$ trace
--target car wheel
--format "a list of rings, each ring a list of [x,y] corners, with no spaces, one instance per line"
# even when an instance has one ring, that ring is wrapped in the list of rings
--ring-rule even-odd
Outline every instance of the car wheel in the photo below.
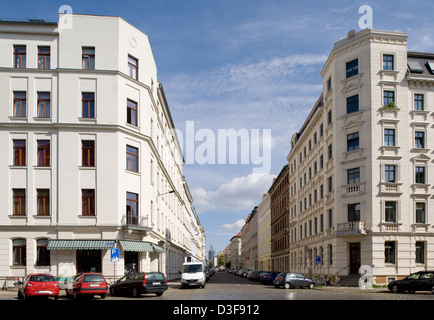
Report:
[[[310,283],[308,286],[309,289],[314,289],[315,286],[314,283]]]
[[[139,296],[139,292],[138,292],[137,288],[133,288],[132,293],[133,297],[138,297]]]
[[[164,294],[161,292],[156,293],[157,296],[162,296]]]
[[[401,291],[398,285],[394,284],[396,285],[392,285],[391,290],[393,293],[399,293]]]
[[[102,299],[105,299],[106,295],[104,294],[100,295],[101,300]]]
[[[284,285],[285,289],[290,289],[291,287],[290,283],[285,283]]]
[[[431,291],[434,295],[434,284],[431,289]]]

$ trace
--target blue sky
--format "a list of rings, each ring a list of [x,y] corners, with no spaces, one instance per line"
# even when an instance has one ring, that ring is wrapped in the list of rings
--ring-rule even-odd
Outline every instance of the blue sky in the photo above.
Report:
[[[299,129],[322,91],[321,69],[335,42],[345,37],[351,29],[359,31],[359,7],[366,4],[373,8],[373,29],[407,32],[409,36],[408,46],[410,50],[434,52],[434,23],[430,13],[434,12],[434,3],[417,0],[395,1],[348,1],[226,0],[88,1],[2,1],[0,19],[43,19],[56,22],[58,9],[63,4],[71,5],[74,13],[120,16],[149,36],[158,69],[158,80],[163,84],[176,127],[185,135],[188,122],[194,121],[195,132],[205,129],[216,134],[219,129],[247,130],[253,143],[252,131],[271,130],[270,154],[270,170],[257,175],[252,171],[257,165],[249,163],[185,164],[184,173],[194,196],[194,205],[205,228],[207,240],[206,250],[212,245],[217,252],[229,244],[230,238],[240,230],[248,214],[257,206],[286,161],[291,136]],[[200,140],[194,147],[201,146]]]

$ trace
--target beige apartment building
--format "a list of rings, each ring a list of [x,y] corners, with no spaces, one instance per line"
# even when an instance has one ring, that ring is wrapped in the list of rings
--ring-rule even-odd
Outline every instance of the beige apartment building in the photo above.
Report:
[[[311,276],[321,276],[334,282],[341,282],[358,274],[362,267],[372,274],[374,284],[384,284],[393,279],[399,278],[419,270],[434,268],[433,189],[433,161],[434,141],[433,137],[434,93],[434,54],[409,52],[407,48],[407,34],[403,33],[366,29],[359,32],[351,31],[346,38],[335,44],[321,72],[323,80],[323,92],[300,130],[291,138],[291,149],[287,157],[289,165],[289,262],[291,270],[302,272]]]

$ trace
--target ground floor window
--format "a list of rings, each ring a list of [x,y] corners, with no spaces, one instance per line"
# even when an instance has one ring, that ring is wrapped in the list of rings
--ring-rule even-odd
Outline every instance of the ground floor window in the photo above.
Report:
[[[41,266],[50,266],[50,252],[51,251],[47,250],[48,244],[48,239],[40,239],[38,240],[37,241],[37,258],[36,265]]]
[[[387,241],[389,242],[385,242],[385,262],[395,264],[396,251],[396,243],[392,241]]]
[[[102,272],[102,257],[101,250],[77,250],[76,252],[77,266],[77,273],[86,272]]]
[[[414,262],[424,264],[425,262],[425,243],[423,242],[418,241],[417,243],[416,241],[416,261]]]
[[[18,266],[25,266],[26,264],[26,240],[24,239],[17,239],[13,240],[13,265]]]

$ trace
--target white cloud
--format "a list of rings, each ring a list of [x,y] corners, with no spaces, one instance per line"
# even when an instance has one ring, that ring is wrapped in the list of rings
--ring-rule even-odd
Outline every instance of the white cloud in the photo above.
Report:
[[[230,182],[220,185],[217,190],[206,190],[204,187],[192,188],[192,191],[195,207],[199,214],[209,211],[214,211],[218,210],[222,215],[230,212],[245,211],[247,213],[260,203],[263,194],[267,192],[270,187],[275,176],[270,174],[250,174],[246,176],[233,178]]]
[[[240,231],[243,226],[244,226],[245,222],[244,220],[240,219],[233,223],[229,224],[224,224],[221,226],[221,230],[222,229],[232,234],[232,233],[236,233]]]

